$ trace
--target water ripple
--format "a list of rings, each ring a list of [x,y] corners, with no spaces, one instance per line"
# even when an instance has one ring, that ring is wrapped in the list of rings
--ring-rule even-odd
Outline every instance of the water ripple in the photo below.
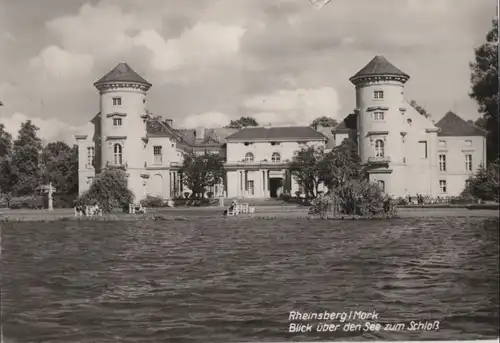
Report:
[[[2,320],[6,342],[207,342],[291,340],[390,340],[477,339],[498,337],[499,240],[498,219],[455,217],[457,218],[407,219],[368,222],[348,221],[341,222],[282,220],[225,220],[204,218],[199,220],[163,222],[95,222],[9,223],[2,227]],[[403,332],[329,332],[289,333],[289,311],[378,311],[380,324],[439,319],[441,326],[437,331]]]

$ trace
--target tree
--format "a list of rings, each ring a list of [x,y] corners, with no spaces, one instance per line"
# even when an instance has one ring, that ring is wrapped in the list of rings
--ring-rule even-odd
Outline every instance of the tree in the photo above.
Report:
[[[12,155],[12,169],[11,173],[12,177],[12,183],[14,192],[19,195],[25,195],[32,194],[41,181],[41,160],[40,155],[42,148],[42,144],[40,138],[37,137],[37,131],[40,129],[34,125],[30,120],[29,120],[21,124],[21,127],[17,139],[14,141]]]
[[[78,192],[78,165],[77,146],[75,145],[72,147],[61,141],[52,142],[45,146],[42,152],[43,172],[43,182],[46,183],[52,182],[58,191],[68,194],[73,194]]]
[[[118,208],[124,208],[133,202],[134,196],[132,192],[128,187],[128,183],[127,176],[124,169],[119,167],[109,167],[95,178],[89,189],[80,196],[77,201],[80,205],[89,205],[93,203],[97,203],[102,208],[103,212],[109,213]]]
[[[339,124],[338,123],[335,119],[325,116],[321,116],[313,120],[309,126],[315,130],[316,130],[320,127],[335,127]]]
[[[303,148],[297,152],[289,166],[289,169],[299,185],[302,187],[307,198],[315,198],[318,193],[318,188],[321,183],[323,174],[322,169],[322,161],[325,155],[323,146],[308,146],[310,147]]]
[[[498,80],[498,18],[494,18],[492,28],[486,35],[486,42],[479,47],[475,49],[475,61],[470,63],[472,92],[468,95],[477,102],[479,111],[485,120],[484,128],[488,131],[487,140],[487,152],[488,162],[496,160],[499,155],[498,145],[499,141],[498,129],[499,125],[498,114],[499,109]]]
[[[411,100],[410,102],[410,106],[412,106],[418,113],[422,115],[426,118],[428,118],[431,116],[430,113],[427,112],[424,107],[420,106],[415,100]]]
[[[5,126],[2,124],[0,124],[0,192],[6,193],[11,191],[11,169],[12,147],[12,137],[10,133],[5,130]]]
[[[345,184],[348,180],[355,179],[362,179],[366,178],[365,172],[358,154],[356,144],[350,140],[344,140],[341,144],[333,149],[321,160],[319,165],[320,173],[320,178],[329,189],[337,188]]]
[[[499,190],[500,168],[500,163],[498,159],[489,164],[487,168],[482,165],[476,175],[470,178],[468,185],[462,194],[462,196],[469,195],[482,200],[487,201],[492,201],[499,202]]]
[[[224,173],[223,158],[218,155],[205,152],[205,154],[199,155],[191,153],[184,156],[183,164],[180,171],[183,176],[183,182],[192,192],[192,197],[203,196],[207,188],[214,186],[222,181]]]
[[[225,127],[230,128],[234,128],[239,129],[247,127],[255,127],[260,125],[258,123],[254,118],[246,116],[248,117],[243,116],[236,120],[231,120],[230,123]]]

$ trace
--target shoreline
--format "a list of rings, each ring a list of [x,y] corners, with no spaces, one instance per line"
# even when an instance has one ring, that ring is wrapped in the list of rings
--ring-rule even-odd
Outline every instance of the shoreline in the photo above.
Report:
[[[113,221],[178,221],[203,220],[279,220],[287,219],[292,220],[332,220],[336,221],[349,220],[374,220],[379,221],[410,218],[423,218],[464,217],[479,217],[490,218],[499,217],[498,209],[473,209],[464,211],[464,207],[448,207],[444,208],[428,207],[404,207],[398,208],[395,215],[390,217],[379,216],[365,217],[346,215],[329,216],[325,219],[321,219],[319,215],[308,215],[308,207],[285,207],[277,205],[258,208],[254,214],[244,214],[234,217],[223,217],[221,207],[188,207],[151,209],[151,211],[145,214],[112,213],[101,216],[85,217],[75,217],[73,209],[35,210],[0,210],[0,223],[25,222],[88,221],[108,222]]]

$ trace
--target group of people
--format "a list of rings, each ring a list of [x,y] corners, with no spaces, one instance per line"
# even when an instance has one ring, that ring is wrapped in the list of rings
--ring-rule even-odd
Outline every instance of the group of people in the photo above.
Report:
[[[98,204],[97,204],[89,206],[79,205],[75,205],[75,216],[87,216],[102,215],[102,210],[99,206]]]
[[[424,203],[424,197],[420,194],[418,194],[416,195],[417,205],[423,205]],[[408,198],[408,204],[412,204],[412,200],[413,200],[412,196],[408,195],[407,200]]]

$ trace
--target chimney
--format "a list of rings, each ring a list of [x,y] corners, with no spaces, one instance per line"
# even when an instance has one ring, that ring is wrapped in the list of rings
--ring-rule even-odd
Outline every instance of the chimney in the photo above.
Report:
[[[205,129],[203,128],[196,128],[195,131],[195,138],[199,140],[203,140],[205,137],[204,138]]]
[[[173,127],[173,120],[171,119],[166,119],[165,121],[169,127],[170,126],[172,129]]]

